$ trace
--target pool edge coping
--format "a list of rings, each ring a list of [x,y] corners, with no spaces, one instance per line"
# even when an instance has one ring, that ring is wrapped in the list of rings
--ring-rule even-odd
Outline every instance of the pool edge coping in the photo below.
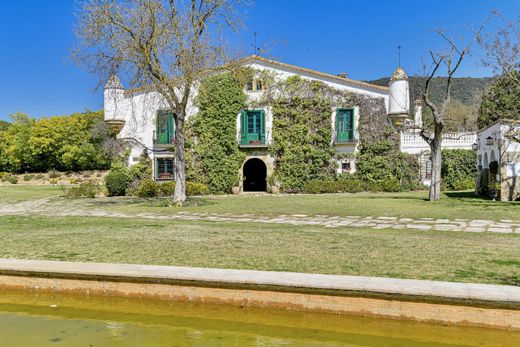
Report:
[[[422,302],[492,308],[520,310],[520,287],[499,285],[451,282],[359,276],[332,275],[286,272],[225,269],[131,264],[72,262],[58,261],[10,259],[0,259],[0,275],[11,276],[48,278],[155,284],[230,289],[252,290],[336,296],[349,296],[375,298],[390,300]]]

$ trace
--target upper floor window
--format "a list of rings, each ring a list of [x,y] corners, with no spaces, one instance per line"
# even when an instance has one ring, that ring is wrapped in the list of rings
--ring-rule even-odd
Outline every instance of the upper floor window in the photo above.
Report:
[[[262,110],[244,110],[241,115],[241,129],[240,136],[241,138],[240,143],[243,145],[254,145],[265,144],[266,137],[265,132],[265,112]]]
[[[336,136],[336,143],[349,143],[355,141],[354,134],[354,114],[353,109],[338,109],[336,112],[336,122],[335,126]]]
[[[246,86],[246,90],[249,91],[261,91],[265,90],[265,86],[262,80],[260,79],[256,79],[256,78],[247,82]]]
[[[170,111],[157,111],[156,128],[156,140],[155,138],[157,144],[173,144],[175,130],[174,113]]]

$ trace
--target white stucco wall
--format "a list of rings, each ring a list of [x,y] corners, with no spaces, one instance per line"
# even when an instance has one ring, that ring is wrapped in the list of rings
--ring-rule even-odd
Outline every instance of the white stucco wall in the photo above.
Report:
[[[154,132],[156,128],[156,119],[157,111],[170,109],[160,93],[147,91],[125,91],[121,89],[110,89],[105,91],[104,107],[105,111],[105,120],[116,119],[124,120],[125,124],[117,138],[128,138],[135,139],[140,145],[136,143],[132,148],[129,161],[130,165],[135,164],[144,148],[147,148],[151,158],[160,157],[171,155],[165,148],[154,147]],[[342,91],[350,92],[376,98],[383,98],[387,109],[389,97],[388,90],[358,84],[348,79],[344,81],[335,77],[303,71],[296,72],[288,67],[280,66],[262,61],[254,61],[245,65],[261,71],[266,70],[272,73],[276,79],[281,80],[297,75],[303,78],[320,81],[333,88]],[[267,144],[272,144],[273,116],[272,107],[265,107]],[[199,90],[195,87],[188,105],[187,114],[188,119],[196,114],[198,111],[193,102]],[[345,153],[353,153],[357,151],[358,141],[354,144],[336,146],[338,152]],[[354,110],[355,138],[359,139],[357,128],[361,116],[359,107],[355,106]],[[261,97],[263,91],[246,91],[249,102],[257,100]],[[240,130],[240,118],[237,114],[237,135]],[[331,119],[333,129],[335,125],[335,109]]]
[[[477,161],[481,157],[483,169],[484,168],[488,167],[484,165],[484,157],[488,157],[488,165],[492,160],[493,156],[500,164],[504,153],[512,152],[520,152],[520,143],[511,141],[504,136],[511,129],[511,125],[498,123],[480,131],[479,130],[478,137]],[[487,138],[491,138],[493,144],[487,144]],[[520,129],[520,126],[516,126],[515,129]]]

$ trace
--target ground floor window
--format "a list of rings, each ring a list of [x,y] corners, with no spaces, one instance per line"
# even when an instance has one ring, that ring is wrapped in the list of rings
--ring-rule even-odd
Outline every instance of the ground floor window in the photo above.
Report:
[[[172,158],[156,158],[155,163],[155,169],[156,179],[159,180],[173,180],[174,178],[174,159]]]
[[[341,169],[342,173],[350,173],[351,171],[351,163],[349,162],[342,162],[341,165]]]

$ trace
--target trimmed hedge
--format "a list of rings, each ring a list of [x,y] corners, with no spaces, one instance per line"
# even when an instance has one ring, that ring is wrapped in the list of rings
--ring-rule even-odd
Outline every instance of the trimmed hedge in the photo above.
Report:
[[[475,179],[477,174],[476,161],[476,154],[473,150],[451,149],[442,150],[442,161],[441,174],[447,190],[464,190],[475,189]]]
[[[401,186],[399,181],[395,179],[373,181],[365,183],[358,179],[354,178],[340,178],[336,180],[327,179],[323,180],[312,180],[305,183],[304,187],[304,191],[311,194],[332,193],[357,193],[362,191],[379,192],[397,192],[401,191]]]
[[[91,181],[87,181],[82,183],[77,187],[73,187],[68,190],[65,194],[66,199],[67,198],[93,198],[101,191],[101,187],[97,184]]]

